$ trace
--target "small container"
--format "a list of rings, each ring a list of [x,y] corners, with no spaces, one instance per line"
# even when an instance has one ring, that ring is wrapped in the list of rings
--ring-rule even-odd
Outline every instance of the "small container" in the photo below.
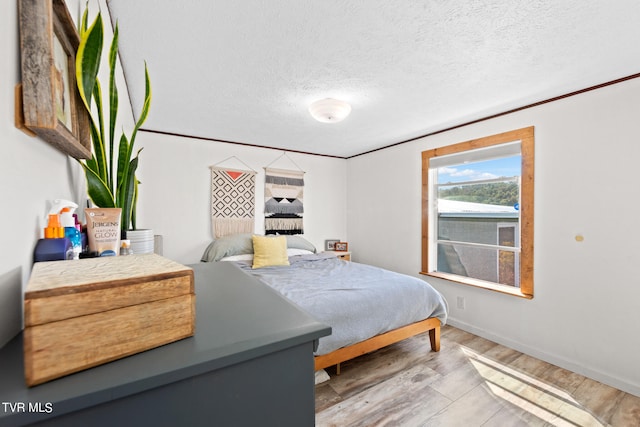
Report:
[[[120,253],[121,257],[123,255],[132,255],[133,253],[132,248],[131,250],[130,240],[126,239],[122,239],[121,242]]]
[[[120,228],[121,214],[121,208],[86,208],[85,211],[87,223],[87,227],[89,247],[90,251],[99,253],[99,256],[114,256],[119,255],[119,251],[121,246],[120,242],[121,232]]]
[[[64,207],[59,216],[61,225],[64,229],[64,237],[68,238],[71,242],[73,247],[73,259],[79,259],[79,256],[82,251],[82,237],[81,232],[77,229],[73,215],[68,207]]]
[[[68,238],[64,237],[62,238],[53,238],[39,239],[34,250],[34,262],[52,261],[61,260],[72,260],[74,255],[72,243]]]

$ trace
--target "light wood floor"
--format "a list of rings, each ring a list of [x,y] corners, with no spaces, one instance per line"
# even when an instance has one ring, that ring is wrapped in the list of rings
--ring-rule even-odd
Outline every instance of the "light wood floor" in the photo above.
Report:
[[[326,369],[332,379],[316,386],[316,426],[461,426],[465,427],[566,426],[600,426],[629,427],[640,426],[640,398],[621,391],[450,326],[442,328],[441,351],[437,353],[430,351],[428,334],[421,335],[342,364],[340,376],[336,376],[334,367]]]

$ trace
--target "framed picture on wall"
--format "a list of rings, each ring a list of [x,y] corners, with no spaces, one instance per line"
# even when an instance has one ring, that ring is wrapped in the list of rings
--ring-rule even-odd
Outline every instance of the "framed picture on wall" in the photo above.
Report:
[[[80,41],[75,25],[63,0],[49,0],[41,1],[19,0],[19,18],[22,78],[22,109],[25,127],[63,152],[78,159],[91,157],[91,146],[88,114],[80,97],[75,76],[75,66],[76,54]]]
[[[337,239],[327,239],[329,240],[325,240],[325,250],[328,251],[334,251],[335,249],[335,244],[339,242],[341,240]]]
[[[348,243],[346,242],[336,242],[335,245],[335,251],[348,251]]]

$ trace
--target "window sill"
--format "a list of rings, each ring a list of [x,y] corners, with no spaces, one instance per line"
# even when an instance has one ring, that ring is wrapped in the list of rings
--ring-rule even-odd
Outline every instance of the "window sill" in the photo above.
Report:
[[[533,295],[529,294],[523,293],[521,289],[514,287],[466,277],[453,274],[438,272],[420,272],[420,274],[458,283],[486,289],[497,292],[527,299],[533,299]]]

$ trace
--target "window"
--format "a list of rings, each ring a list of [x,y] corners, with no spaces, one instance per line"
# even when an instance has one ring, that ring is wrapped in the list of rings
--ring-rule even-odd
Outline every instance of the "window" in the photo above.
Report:
[[[429,275],[527,298],[533,298],[533,207],[534,137],[533,126],[513,131],[422,152],[423,195],[422,200],[422,274]]]

